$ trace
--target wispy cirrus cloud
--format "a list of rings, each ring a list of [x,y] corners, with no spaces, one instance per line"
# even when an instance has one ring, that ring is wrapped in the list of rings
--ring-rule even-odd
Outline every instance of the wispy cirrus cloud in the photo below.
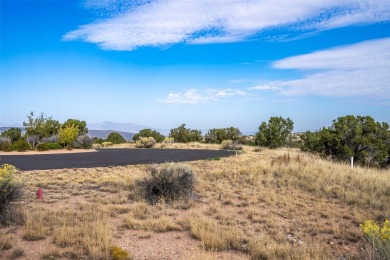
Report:
[[[236,96],[244,96],[248,94],[246,92],[238,89],[210,89],[202,91],[195,89],[190,89],[184,92],[169,93],[166,98],[158,99],[156,100],[163,103],[182,104],[195,104],[214,101],[217,101],[221,99]]]
[[[314,52],[309,54],[295,56],[280,60],[273,63],[273,67],[277,69],[292,69],[299,70],[305,74],[302,78],[268,82],[268,85],[253,87],[252,90],[273,90],[280,94],[291,96],[306,95],[310,94],[326,96],[345,97],[355,97],[374,98],[382,101],[379,102],[385,103],[390,100],[390,38],[383,38],[346,46],[338,47],[326,50]]]
[[[92,23],[80,26],[79,28],[64,35],[63,40],[81,40],[100,45],[103,49],[118,50],[132,50],[144,46],[161,46],[184,42],[196,44],[236,42],[246,40],[266,29],[283,27],[304,32],[336,28],[356,24],[376,23],[390,20],[390,2],[386,0],[330,0],[324,1],[302,0],[291,1],[279,0],[150,0],[127,1],[123,0],[109,0],[99,1],[91,0],[86,2],[86,8],[99,9],[107,16]]]

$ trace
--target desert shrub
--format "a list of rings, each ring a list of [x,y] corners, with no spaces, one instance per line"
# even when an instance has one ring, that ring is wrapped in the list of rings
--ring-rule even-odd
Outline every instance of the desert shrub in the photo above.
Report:
[[[110,250],[111,254],[113,260],[129,260],[133,259],[129,256],[128,252],[120,247],[116,246],[112,246]]]
[[[77,137],[76,141],[74,143],[74,148],[91,149],[93,144],[93,139],[90,137],[86,135],[82,135],[82,136]]]
[[[151,148],[156,144],[156,140],[152,137],[141,137],[138,141],[137,139],[135,146],[138,148]]]
[[[153,204],[162,198],[168,202],[174,200],[182,199],[186,200],[190,198],[193,192],[194,187],[196,183],[196,180],[192,169],[185,165],[172,163],[168,164],[165,164],[159,167],[154,166],[148,169],[149,176],[142,180],[137,182],[137,184],[141,196],[150,203]]]
[[[22,195],[22,188],[21,183],[15,180],[14,173],[18,170],[13,166],[8,164],[0,165],[0,221],[0,225],[6,224],[7,222],[12,220],[11,204],[19,199]]]
[[[372,247],[374,251],[377,256],[375,259],[390,259],[390,220],[385,220],[382,228],[372,221],[368,219],[365,223],[360,225],[361,231],[366,242]]]
[[[63,149],[63,147],[58,143],[47,143],[49,149],[52,150]]]
[[[51,136],[42,138],[41,142],[48,143],[57,143],[59,140],[58,135],[53,135]]]
[[[24,139],[22,139],[18,140],[13,146],[13,149],[20,152],[23,151],[31,150],[29,149],[31,148],[29,143]]]
[[[49,150],[49,148],[48,143],[39,143],[37,146],[37,150],[40,151],[45,151]]]
[[[8,152],[13,150],[11,140],[9,137],[0,137],[0,150],[6,152]]]
[[[242,145],[241,145],[238,143],[234,142],[231,140],[224,140],[226,141],[222,141],[221,146],[222,149],[229,150],[241,150],[243,149]]]

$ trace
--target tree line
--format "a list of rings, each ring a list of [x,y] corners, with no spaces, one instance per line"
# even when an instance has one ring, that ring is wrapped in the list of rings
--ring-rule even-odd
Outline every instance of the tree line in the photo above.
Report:
[[[294,124],[290,118],[276,117],[270,117],[268,122],[263,121],[259,126],[258,130],[254,136],[244,136],[238,128],[232,127],[211,129],[203,136],[200,130],[187,128],[184,124],[170,130],[168,138],[153,129],[144,129],[134,135],[133,140],[141,147],[151,147],[156,143],[171,141],[184,143],[193,142],[201,142],[219,144],[228,140],[234,144],[241,144],[265,147],[273,149],[289,145],[299,148],[303,151],[316,153],[322,156],[341,161],[348,161],[352,156],[357,164],[376,167],[390,167],[390,135],[389,124],[385,122],[379,123],[369,116],[358,116],[348,115],[334,119],[331,126],[322,128],[314,132],[308,131],[300,135],[298,140],[292,141]],[[36,117],[32,111],[27,117],[27,121],[23,122],[26,132],[23,137],[20,128],[11,128],[0,135],[0,149],[4,151],[11,150],[46,149],[67,148],[89,148],[95,143],[109,142],[113,144],[123,143],[127,141],[118,133],[112,132],[106,140],[88,137],[88,131],[85,120],[69,119],[61,124],[56,120],[46,116],[42,113]]]

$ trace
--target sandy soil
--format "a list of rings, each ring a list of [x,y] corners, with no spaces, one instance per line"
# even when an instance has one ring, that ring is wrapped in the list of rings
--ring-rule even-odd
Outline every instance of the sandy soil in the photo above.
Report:
[[[47,154],[64,154],[79,153],[96,152],[96,150],[94,149],[76,149],[70,150],[64,149],[60,149],[58,150],[40,151],[32,151],[16,152],[18,151],[6,152],[0,151],[0,156],[3,155],[28,155]]]

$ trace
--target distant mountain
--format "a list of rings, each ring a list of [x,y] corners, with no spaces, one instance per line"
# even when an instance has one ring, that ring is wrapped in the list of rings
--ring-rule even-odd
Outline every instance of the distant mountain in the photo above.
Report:
[[[101,123],[95,123],[87,124],[89,131],[94,130],[109,130],[125,132],[130,133],[138,133],[140,130],[145,129],[150,129],[155,130],[165,135],[170,132],[167,130],[155,128],[147,126],[130,123],[120,123],[105,121]]]
[[[89,130],[88,132],[88,136],[92,137],[96,137],[104,139],[107,139],[108,135],[113,132],[119,133],[121,135],[127,140],[132,140],[134,133],[118,131],[110,130]]]

